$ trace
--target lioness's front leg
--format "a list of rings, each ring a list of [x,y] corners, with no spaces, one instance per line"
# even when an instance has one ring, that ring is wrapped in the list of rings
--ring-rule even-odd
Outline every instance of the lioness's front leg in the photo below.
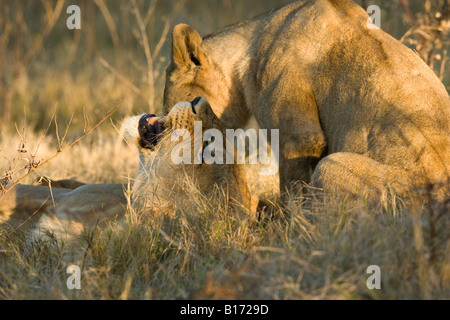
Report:
[[[310,182],[313,171],[315,167],[319,160],[319,158],[313,157],[304,157],[292,159],[287,159],[280,155],[280,165],[279,169],[280,183],[280,193],[283,198],[289,193],[294,194],[298,192],[302,191],[303,187]]]
[[[297,192],[301,190],[304,184],[310,182],[311,176],[324,151],[326,145],[324,136],[320,128],[315,132],[302,132],[299,130],[296,135],[289,135],[287,139],[280,139],[280,164],[279,168],[280,182],[280,193],[282,194],[286,192]]]
[[[326,148],[326,140],[320,124],[317,108],[313,99],[309,99],[306,93],[303,95],[297,96],[295,100],[288,98],[278,101],[273,100],[268,104],[262,104],[262,108],[269,111],[262,115],[270,114],[271,117],[257,115],[258,124],[263,128],[279,129],[279,161],[280,189],[281,196],[287,192],[294,192],[298,191],[304,183],[309,183],[313,171],[315,166],[323,155]]]

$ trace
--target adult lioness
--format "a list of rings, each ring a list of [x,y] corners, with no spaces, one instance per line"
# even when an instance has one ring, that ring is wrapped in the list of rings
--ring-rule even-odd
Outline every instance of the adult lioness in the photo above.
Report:
[[[390,187],[402,194],[414,185],[442,181],[448,178],[450,161],[450,101],[447,91],[431,69],[411,50],[381,30],[369,27],[367,13],[351,0],[307,0],[296,2],[252,20],[244,21],[202,38],[192,27],[182,24],[175,26],[172,35],[172,50],[170,62],[166,72],[165,111],[169,111],[174,102],[196,96],[204,96],[210,101],[214,111],[228,128],[242,127],[253,114],[261,128],[280,130],[280,190],[290,189],[295,181],[309,182],[328,191],[347,194],[371,191],[378,195]]]
[[[177,104],[167,116],[160,118],[146,114],[129,118],[123,122],[123,129],[126,136],[138,146],[140,157],[139,171],[133,185],[132,204],[135,209],[169,214],[173,205],[186,203],[196,190],[207,196],[212,196],[217,188],[226,193],[230,206],[250,208],[250,196],[245,173],[241,165],[221,162],[211,164],[197,163],[190,159],[182,163],[174,163],[172,156],[175,147],[184,147],[194,157],[196,151],[203,153],[209,142],[201,143],[199,151],[195,149],[193,138],[180,141],[172,141],[172,133],[178,129],[193,134],[195,122],[200,123],[200,139],[206,130],[215,129],[224,133],[219,119],[214,115],[208,102],[203,98],[198,98],[191,102],[182,102]],[[123,184],[88,184],[79,186],[75,185],[75,189],[63,188],[54,188],[47,186],[18,185],[5,194],[0,193],[0,223],[6,221],[13,225],[34,216],[37,223],[27,223],[34,226],[34,230],[48,229],[53,230],[59,235],[67,234],[71,236],[79,234],[86,225],[91,226],[123,216],[126,210],[127,202]]]

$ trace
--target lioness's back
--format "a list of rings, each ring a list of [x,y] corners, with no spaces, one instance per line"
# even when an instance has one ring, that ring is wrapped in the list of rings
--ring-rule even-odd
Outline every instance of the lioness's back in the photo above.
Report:
[[[321,125],[326,134],[328,153],[347,152],[362,154],[382,163],[401,167],[406,170],[424,174],[431,181],[437,181],[449,175],[449,147],[450,100],[446,90],[435,74],[417,54],[380,29],[368,28],[366,12],[352,1],[317,0],[296,2],[261,20],[263,32],[254,37],[258,41],[252,47],[252,55],[258,57],[249,63],[257,82],[253,90],[268,99],[264,94],[277,82],[282,90],[272,97],[279,100],[296,101],[292,97],[305,94],[305,88],[314,94],[312,103],[317,105]],[[305,112],[297,108],[300,118],[305,116]],[[295,80],[297,86],[291,86]],[[305,98],[300,96],[297,101]]]

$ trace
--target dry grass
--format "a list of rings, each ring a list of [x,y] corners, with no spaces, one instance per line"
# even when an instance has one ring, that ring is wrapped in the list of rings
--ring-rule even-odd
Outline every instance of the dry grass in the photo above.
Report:
[[[275,299],[450,299],[450,283],[449,200],[428,204],[417,200],[413,207],[394,197],[385,203],[367,204],[363,197],[354,203],[345,199],[318,199],[307,205],[303,196],[293,196],[287,208],[270,207],[258,217],[230,212],[226,197],[220,194],[213,199],[205,199],[193,190],[188,190],[193,196],[189,203],[178,204],[174,217],[163,219],[129,209],[125,223],[90,230],[72,244],[51,237],[30,243],[24,230],[12,231],[8,226],[0,225],[0,299],[172,299],[176,298]],[[127,114],[161,110],[164,70],[168,57],[167,23],[188,22],[205,34],[225,25],[281,5],[288,1],[220,1],[216,3],[189,1],[182,7],[176,8],[179,1],[155,2],[132,1],[126,4],[113,4],[100,0],[81,5],[85,19],[81,32],[69,32],[65,27],[64,9],[52,29],[47,31],[46,26],[58,12],[57,1],[42,1],[23,7],[15,2],[0,2],[3,23],[0,27],[0,106],[10,105],[10,114],[0,131],[0,179],[14,182],[28,172],[30,165],[45,161],[100,120],[124,98],[119,110],[99,128],[25,179],[23,183],[32,183],[37,176],[48,176],[54,179],[74,178],[89,183],[115,183],[132,181],[137,169],[137,151],[125,144],[114,127]],[[435,11],[445,2],[434,2],[427,13],[423,1],[398,1],[383,2],[383,28],[413,46],[422,44],[423,56],[430,56],[429,62],[448,87],[450,81],[445,53],[448,48],[448,37],[426,27],[426,22],[436,27]],[[259,168],[249,167],[250,191],[271,202],[277,197],[277,177],[262,177],[257,174]],[[82,267],[82,290],[68,290],[66,268],[73,264]],[[381,290],[369,290],[366,286],[368,265],[378,265],[381,269]],[[405,2],[419,23],[413,26],[404,9]],[[430,32],[429,43],[421,41],[425,31]],[[56,118],[45,133],[56,107]],[[221,12],[219,18],[210,12]]]
[[[178,204],[171,218],[157,218],[146,212],[136,212],[129,209],[125,224],[113,223],[105,227],[89,230],[73,243],[55,239],[50,232],[48,238],[30,243],[24,228],[14,232],[6,226],[0,227],[0,299],[147,299],[207,299],[450,299],[450,282],[449,201],[426,206],[418,203],[412,208],[401,205],[401,201],[368,205],[363,198],[357,202],[328,198],[315,200],[312,205],[306,205],[303,196],[294,196],[286,209],[272,207],[263,211],[258,218],[254,215],[233,213],[228,206],[226,196],[220,193],[211,199],[207,199],[190,188],[191,201]],[[48,175],[59,178],[76,177],[88,182],[123,182],[136,173],[137,157],[136,151],[110,136],[106,137],[100,133],[91,140],[71,148],[39,171],[39,175]],[[271,198],[271,192],[277,177],[262,178],[255,167],[248,169],[252,193]],[[82,267],[82,290],[68,290],[66,268],[73,264]],[[381,269],[381,290],[369,290],[366,286],[368,265],[378,265]],[[57,143],[46,140],[40,147],[43,156],[48,149],[51,154]]]

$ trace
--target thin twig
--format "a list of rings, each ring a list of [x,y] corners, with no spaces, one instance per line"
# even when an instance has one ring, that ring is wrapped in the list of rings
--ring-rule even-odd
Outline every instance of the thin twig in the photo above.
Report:
[[[37,145],[36,149],[33,155],[34,157],[36,156],[41,144],[43,144],[42,143],[47,135],[49,128],[50,130],[51,124],[53,121],[54,116],[55,118],[56,112],[56,105],[54,111],[54,112],[52,116],[46,129],[45,129],[43,134],[38,144]]]
[[[445,71],[447,60],[447,50],[444,50],[444,52],[442,58],[440,69],[440,80],[443,81],[445,76]]]
[[[38,169],[42,167],[46,164],[51,161],[57,157],[62,153],[80,141],[84,138],[99,126],[113,114],[121,105],[125,98],[125,96],[124,96],[118,105],[111,111],[101,120],[95,125],[84,133],[83,135],[76,139],[66,147],[60,150],[58,149],[56,154],[39,164],[35,167],[32,166],[30,171],[26,174],[20,178],[0,196],[0,199],[7,193],[11,190],[27,177],[33,172]]]
[[[73,112],[71,116],[71,117],[68,124],[67,124],[65,132],[61,140],[61,146],[63,145],[66,137],[68,133],[68,130],[73,120],[74,114]]]
[[[48,196],[45,200],[35,212],[31,215],[24,221],[18,226],[15,228],[14,229],[12,232],[15,232],[31,219],[31,218],[39,212],[46,203],[48,199]]]
[[[119,43],[119,38],[114,20],[111,15],[108,9],[103,0],[94,0],[95,4],[97,5],[101,12],[104,18],[112,40],[114,47],[118,47]]]
[[[417,25],[417,22],[409,6],[409,4],[407,0],[400,0],[400,3],[406,13],[408,17],[408,18],[413,26]]]
[[[165,23],[163,31],[159,41],[155,47],[155,48],[153,52],[153,58],[156,60],[167,38],[169,30],[170,30],[170,24],[172,20],[173,20],[184,5],[186,1],[187,0],[181,0],[177,2],[177,3],[174,7],[169,17],[165,18]]]
[[[153,61],[153,57],[150,49],[149,40],[146,31],[146,26],[143,20],[139,9],[135,0],[132,0],[131,5],[132,3],[133,12],[136,18],[139,28],[141,41],[144,48],[144,51],[147,63],[147,70],[148,86],[149,92],[148,101],[149,109],[150,113],[154,113],[154,90]]]
[[[134,82],[129,80],[116,69],[109,64],[103,57],[99,56],[98,58],[100,62],[104,67],[110,71],[121,81],[131,86],[131,88],[134,92],[140,96],[145,99],[145,97],[141,90],[131,83]]]

